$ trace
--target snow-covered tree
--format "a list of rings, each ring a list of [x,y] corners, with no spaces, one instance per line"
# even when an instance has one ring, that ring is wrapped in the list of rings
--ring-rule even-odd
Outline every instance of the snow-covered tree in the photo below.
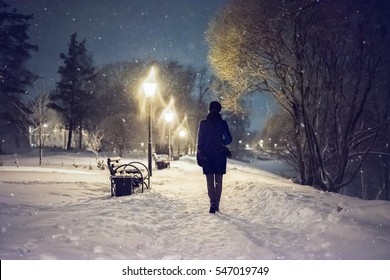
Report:
[[[32,84],[38,77],[26,68],[26,63],[31,56],[31,52],[37,51],[38,47],[28,42],[29,38],[28,31],[30,25],[28,22],[33,19],[33,15],[24,15],[11,8],[5,1],[0,0],[0,101],[0,129],[5,130],[7,125],[7,129],[13,129],[20,124],[21,116],[18,110],[23,107],[22,99],[26,92],[26,87]],[[0,144],[0,153],[1,151],[1,142]]]
[[[213,82],[213,78],[208,69],[204,67],[200,69],[197,73],[194,91],[194,96],[195,106],[191,107],[195,109],[191,117],[193,121],[192,124],[192,132],[195,137],[193,137],[192,146],[195,153],[196,143],[196,139],[198,139],[198,130],[200,121],[207,115],[208,111],[208,105],[212,98],[211,93],[211,89]]]
[[[175,61],[159,62],[129,61],[131,62],[119,62],[105,65],[100,68],[95,78],[87,88],[94,97],[92,102],[94,103],[93,112],[90,117],[90,123],[96,125],[105,132],[103,146],[113,148],[121,152],[134,149],[138,150],[141,146],[142,142],[146,142],[147,136],[146,123],[144,118],[145,114],[145,107],[147,102],[142,88],[142,84],[152,64],[158,69],[158,92],[154,98],[153,105],[153,116],[155,120],[153,132],[156,143],[164,138],[164,130],[158,122],[161,114],[173,97],[176,109],[177,120],[181,121],[187,116],[192,135],[196,134],[195,116],[199,114],[193,94],[197,73],[196,69],[188,65],[182,65]]]
[[[141,142],[145,141],[146,137],[146,131],[141,125],[145,125],[140,118],[140,106],[138,98],[139,84],[141,80],[141,76],[144,71],[145,66],[141,63],[135,62],[119,62],[105,65],[104,65],[97,70],[96,77],[88,86],[88,90],[92,96],[91,101],[91,112],[87,119],[91,131],[98,130],[104,131],[104,139],[102,139],[102,149],[111,150],[117,150],[121,155],[124,151],[139,148]]]
[[[89,150],[91,150],[95,155],[95,157],[97,165],[100,169],[104,169],[105,164],[103,159],[101,161],[99,153],[102,146],[102,140],[104,137],[104,131],[102,130],[95,130],[97,131],[90,132],[88,135],[87,143]]]
[[[64,65],[59,67],[58,73],[61,75],[61,79],[57,84],[57,90],[51,95],[52,103],[52,107],[61,113],[69,131],[67,145],[67,149],[71,148],[72,139],[74,130],[77,128],[79,129],[79,148],[81,149],[84,123],[85,117],[89,114],[91,106],[90,105],[91,94],[86,88],[88,83],[90,83],[94,75],[94,71],[92,55],[87,50],[85,46],[86,42],[85,38],[80,43],[77,39],[77,33],[75,33],[70,36],[70,41],[67,54],[61,52],[60,57],[63,61]]]
[[[364,122],[363,117],[368,107],[368,101],[383,93],[378,86],[384,77],[384,57],[388,51],[389,7],[387,1],[380,0],[370,1],[332,1],[328,0],[314,1],[232,0],[211,22],[207,35],[207,41],[210,47],[209,60],[215,73],[220,79],[229,83],[230,89],[226,98],[234,101],[226,104],[237,104],[242,97],[252,92],[270,92],[289,116],[294,129],[291,138],[292,155],[296,158],[295,165],[299,171],[301,184],[309,184],[326,191],[338,191],[353,181],[383,128],[386,124],[383,117],[378,117],[376,126]]]
[[[45,141],[50,137],[50,132],[52,132],[54,127],[55,123],[50,117],[49,110],[50,101],[49,92],[43,88],[38,90],[35,98],[24,106],[27,110],[20,110],[20,115],[24,117],[23,122],[26,128],[28,128],[29,137],[36,135],[37,141],[37,146],[39,150],[39,165],[42,165],[43,154],[43,150],[45,145]]]

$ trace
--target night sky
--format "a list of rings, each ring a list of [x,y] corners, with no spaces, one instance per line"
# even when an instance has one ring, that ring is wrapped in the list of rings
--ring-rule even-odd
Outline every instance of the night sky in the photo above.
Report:
[[[93,55],[95,66],[118,61],[158,59],[156,60],[176,60],[183,64],[192,64],[196,66],[207,66],[207,49],[204,39],[204,34],[208,27],[209,19],[221,8],[226,4],[228,0],[83,0],[5,0],[11,7],[24,14],[34,14],[34,19],[30,21],[31,26],[29,30],[30,43],[38,45],[39,49],[38,53],[32,53],[33,57],[29,61],[29,68],[43,77],[52,84],[59,79],[57,72],[58,68],[63,63],[58,54],[67,51],[71,33],[77,32],[79,41],[85,38],[87,40],[86,47]]]

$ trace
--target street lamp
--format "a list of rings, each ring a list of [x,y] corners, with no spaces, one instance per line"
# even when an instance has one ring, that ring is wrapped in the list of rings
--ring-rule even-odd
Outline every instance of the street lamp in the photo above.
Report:
[[[148,145],[148,167],[150,174],[151,177],[152,175],[152,99],[154,95],[157,88],[157,83],[155,82],[154,75],[154,71],[153,66],[150,71],[149,75],[145,82],[143,83],[143,87],[147,98],[149,98],[149,124]]]
[[[168,124],[168,155],[170,162],[172,157],[171,152],[171,124],[173,120],[174,115],[173,112],[168,111],[168,112],[165,113],[165,119]]]
[[[184,139],[186,136],[186,130],[182,129],[181,131],[180,129],[179,135],[181,139]],[[180,155],[180,140],[179,142],[178,151]],[[186,154],[185,144],[184,147],[184,154]]]

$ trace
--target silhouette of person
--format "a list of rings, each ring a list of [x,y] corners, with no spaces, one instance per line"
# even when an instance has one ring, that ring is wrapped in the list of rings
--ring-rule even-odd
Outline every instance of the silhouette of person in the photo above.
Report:
[[[220,103],[216,101],[212,101],[209,106],[209,113],[204,121],[203,119],[199,125],[198,135],[197,158],[198,165],[201,166],[206,177],[208,194],[210,201],[210,213],[214,213],[219,210],[219,206],[222,192],[223,176],[226,172],[227,158],[226,147],[224,147],[232,142],[232,137],[227,122],[223,120],[220,114],[222,107]]]

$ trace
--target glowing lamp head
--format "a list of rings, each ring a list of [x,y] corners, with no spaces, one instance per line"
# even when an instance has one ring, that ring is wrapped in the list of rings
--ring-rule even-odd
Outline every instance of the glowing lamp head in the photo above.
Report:
[[[154,69],[152,66],[151,69],[147,78],[143,84],[143,87],[147,97],[153,97],[157,88],[157,84],[155,81]]]
[[[173,112],[166,112],[165,115],[165,119],[168,123],[172,122],[174,116]]]
[[[157,84],[155,83],[143,83],[143,87],[145,91],[147,97],[153,97],[155,93],[157,86]]]

